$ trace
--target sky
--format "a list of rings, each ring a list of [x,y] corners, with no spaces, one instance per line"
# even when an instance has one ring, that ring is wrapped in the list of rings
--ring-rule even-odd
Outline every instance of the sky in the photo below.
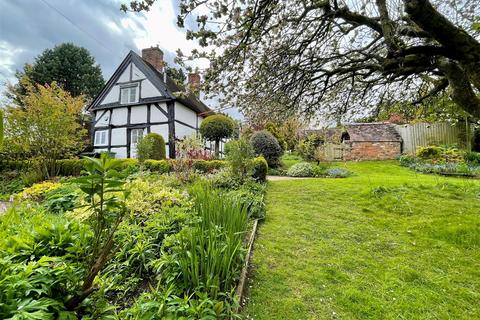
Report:
[[[158,45],[164,53],[166,62],[173,65],[175,51],[179,49],[188,54],[193,48],[198,48],[198,44],[194,41],[186,39],[185,30],[177,27],[176,22],[176,17],[178,13],[178,0],[158,0],[149,12],[135,13],[125,13],[120,10],[120,5],[130,0],[0,0],[0,90],[3,90],[7,81],[15,83],[15,70],[21,70],[25,63],[32,63],[36,57],[44,50],[65,42],[70,42],[88,49],[102,69],[103,75],[106,81],[110,77],[129,51],[133,50],[140,54],[142,48]],[[203,69],[209,66],[207,61],[198,61],[191,65]],[[230,110],[230,114],[235,117],[239,117],[238,111]],[[215,101],[208,101],[211,107],[216,108]],[[192,26],[192,21],[186,21]]]

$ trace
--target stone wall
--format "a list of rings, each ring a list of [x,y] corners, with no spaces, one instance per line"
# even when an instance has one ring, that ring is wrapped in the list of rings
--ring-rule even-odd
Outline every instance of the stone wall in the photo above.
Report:
[[[344,151],[344,160],[384,160],[395,159],[401,155],[401,142],[345,142],[346,147]]]

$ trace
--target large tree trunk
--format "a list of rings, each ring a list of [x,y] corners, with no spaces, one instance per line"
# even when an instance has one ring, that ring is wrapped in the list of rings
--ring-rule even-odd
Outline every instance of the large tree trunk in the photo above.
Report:
[[[428,0],[404,0],[405,6],[405,10],[411,19],[422,29],[430,34],[444,49],[452,59],[439,59],[437,64],[439,69],[444,73],[449,82],[452,98],[459,106],[472,115],[475,119],[480,119],[480,100],[473,89],[472,85],[480,91],[480,43],[466,32],[460,28],[456,26],[449,20],[435,9]]]

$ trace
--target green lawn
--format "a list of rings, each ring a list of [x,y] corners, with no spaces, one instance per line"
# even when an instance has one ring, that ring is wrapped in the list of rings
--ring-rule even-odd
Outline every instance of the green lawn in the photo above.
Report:
[[[267,218],[260,227],[253,258],[254,268],[246,315],[256,319],[480,319],[480,181],[417,174],[392,162],[364,162],[345,164],[355,175],[345,179],[318,179],[288,180],[269,182],[267,197]]]

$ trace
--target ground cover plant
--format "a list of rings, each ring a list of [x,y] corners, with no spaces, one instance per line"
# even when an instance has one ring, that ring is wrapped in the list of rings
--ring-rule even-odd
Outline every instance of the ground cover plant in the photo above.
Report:
[[[263,217],[265,210],[264,198],[265,188],[259,181],[264,180],[267,169],[265,159],[249,158],[252,166],[240,179],[228,170],[206,170],[187,181],[180,181],[176,174],[166,171],[152,172],[147,168],[158,165],[163,168],[165,161],[151,162],[145,161],[143,171],[134,160],[120,161],[109,159],[104,155],[101,159],[84,159],[85,170],[79,178],[64,178],[37,183],[16,193],[14,205],[0,216],[0,318],[5,319],[179,319],[230,319],[239,317],[235,288],[244,260],[244,247],[250,219]],[[210,168],[209,161],[200,165]],[[255,172],[263,175],[256,179]]]
[[[478,180],[418,174],[391,161],[375,162],[346,163],[346,168],[355,174],[345,179],[314,179],[270,181],[268,185],[266,219],[260,227],[253,258],[254,271],[252,277],[249,302],[244,315],[256,319],[474,319],[480,317],[480,310],[476,302],[480,299],[480,279],[478,269],[480,257],[480,184]]]
[[[418,148],[415,156],[407,155],[400,156],[400,164],[418,172],[444,175],[467,176],[473,177],[480,176],[480,153],[474,152],[468,152],[459,149],[455,146],[429,146]]]

